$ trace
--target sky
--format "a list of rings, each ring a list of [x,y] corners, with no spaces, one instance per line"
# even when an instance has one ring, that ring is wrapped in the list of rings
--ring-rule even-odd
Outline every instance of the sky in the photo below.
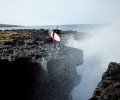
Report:
[[[112,23],[112,22],[120,20],[120,0],[0,0],[0,23],[5,24],[24,25],[30,26],[37,25],[55,25],[74,24],[91,24]]]

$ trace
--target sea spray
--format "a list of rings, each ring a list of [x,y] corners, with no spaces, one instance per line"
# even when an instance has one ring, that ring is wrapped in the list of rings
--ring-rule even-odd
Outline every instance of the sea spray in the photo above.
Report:
[[[111,24],[98,29],[94,31],[91,31],[89,32],[90,36],[86,38],[81,41],[77,41],[72,38],[65,44],[68,46],[78,48],[83,50],[84,52],[84,61],[82,66],[78,66],[77,69],[78,74],[82,76],[80,84],[74,88],[72,92],[73,100],[88,100],[91,96],[93,94],[94,90],[96,87],[98,83],[101,79],[103,73],[107,68],[108,63],[112,61],[119,62],[120,60],[119,54],[120,54],[120,34],[120,27],[119,29],[120,23],[113,23],[115,24]]]

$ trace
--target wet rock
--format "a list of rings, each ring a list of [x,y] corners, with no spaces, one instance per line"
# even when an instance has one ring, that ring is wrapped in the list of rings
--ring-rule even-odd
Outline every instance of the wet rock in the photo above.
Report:
[[[72,92],[73,87],[75,87],[78,83],[80,80],[80,76],[77,75],[76,68],[77,66],[83,63],[83,54],[81,50],[81,53],[79,49],[69,48],[71,47],[66,47],[62,50],[61,51],[59,55],[58,53],[59,57],[57,57],[48,61],[47,66],[48,64],[48,71],[49,79],[52,85],[53,83],[54,85],[53,90],[54,90],[53,94],[50,95],[55,95],[55,100],[70,100],[68,98],[70,95],[71,90]],[[78,55],[80,56],[77,56]],[[66,99],[65,98],[66,96]]]
[[[120,64],[113,62],[111,62],[108,67],[107,71],[103,74],[101,82],[99,83],[96,89],[93,94],[92,98],[89,100],[100,100],[98,99],[107,100],[119,100],[120,98]]]

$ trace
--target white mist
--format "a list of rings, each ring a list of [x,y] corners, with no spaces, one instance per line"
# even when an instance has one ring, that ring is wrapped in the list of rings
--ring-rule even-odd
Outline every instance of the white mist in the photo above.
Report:
[[[99,29],[98,30],[89,32],[90,36],[85,38],[84,40],[77,41],[72,38],[70,39],[66,45],[72,47],[78,48],[83,50],[84,53],[83,56],[84,61],[82,66],[78,66],[77,69],[78,74],[81,75],[81,81],[79,85],[74,88],[72,92],[73,100],[88,100],[92,95],[99,81],[101,81],[101,79],[103,72],[105,72],[108,66],[109,62],[114,62],[112,61],[119,62],[120,62],[120,27],[120,23],[117,23],[110,25],[103,28]]]

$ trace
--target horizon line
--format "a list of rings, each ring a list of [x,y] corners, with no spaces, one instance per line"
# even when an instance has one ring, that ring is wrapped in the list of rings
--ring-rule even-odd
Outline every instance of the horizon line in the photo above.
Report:
[[[7,25],[12,25],[24,27],[39,26],[56,26],[69,25],[87,25],[85,24],[90,25],[97,25],[108,24],[112,24],[110,23],[86,23],[74,24],[50,24],[38,25],[25,25],[13,24],[11,24],[7,23],[9,24],[4,23],[6,24],[1,23],[0,24]]]

